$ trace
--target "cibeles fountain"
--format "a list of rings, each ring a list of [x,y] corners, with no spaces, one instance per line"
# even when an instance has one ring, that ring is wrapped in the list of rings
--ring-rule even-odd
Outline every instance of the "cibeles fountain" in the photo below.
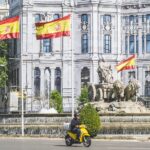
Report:
[[[143,113],[150,112],[144,105],[142,102],[143,101],[138,101],[138,91],[140,87],[140,84],[138,80],[134,79],[130,79],[128,84],[125,87],[125,85],[122,81],[118,80],[114,80],[114,78],[112,72],[111,66],[107,63],[103,61],[100,61],[97,70],[99,78],[99,83],[94,85],[95,84],[90,84],[88,88],[89,98],[90,102],[96,109],[99,113]]]

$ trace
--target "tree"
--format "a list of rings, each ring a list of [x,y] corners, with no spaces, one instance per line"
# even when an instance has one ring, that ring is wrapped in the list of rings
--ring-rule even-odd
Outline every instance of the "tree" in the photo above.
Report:
[[[8,60],[8,46],[6,41],[0,41],[0,88],[6,87],[5,86],[8,79],[8,62],[7,64]]]
[[[80,102],[84,104],[85,103],[89,102],[88,94],[88,90],[87,86],[85,86],[81,89],[81,93],[78,99],[79,101]]]
[[[95,109],[91,104],[88,104],[84,106],[80,111],[80,119],[81,123],[86,125],[87,127],[87,129],[89,133],[91,136],[92,137],[96,136],[98,132],[99,131],[101,126],[100,117],[96,110]]]
[[[55,90],[51,92],[50,101],[50,107],[55,108],[58,112],[59,113],[63,112],[62,98],[61,94],[56,90]]]

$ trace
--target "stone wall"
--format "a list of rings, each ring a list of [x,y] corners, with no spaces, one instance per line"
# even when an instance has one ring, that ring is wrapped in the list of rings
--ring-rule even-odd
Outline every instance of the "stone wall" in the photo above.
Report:
[[[102,127],[100,131],[99,130],[99,135],[123,135],[129,135],[127,134],[134,135],[140,135],[145,134],[149,135],[150,133],[150,114],[101,114],[100,116],[102,124]],[[25,122],[25,129],[24,131],[26,136],[37,136],[58,137],[64,137],[65,133],[64,124],[66,122],[70,122],[71,118],[71,114],[58,114],[54,115],[38,114],[25,114],[24,120]],[[0,135],[5,135],[20,136],[21,134],[21,115],[17,114],[18,115],[0,115]]]

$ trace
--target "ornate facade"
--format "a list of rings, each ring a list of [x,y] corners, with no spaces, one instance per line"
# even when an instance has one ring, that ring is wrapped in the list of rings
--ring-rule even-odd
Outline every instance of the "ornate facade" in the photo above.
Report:
[[[23,84],[24,91],[26,91],[27,96],[25,108],[27,112],[30,111],[39,111],[42,107],[49,108],[49,101],[50,91],[55,89],[61,92],[63,100],[64,111],[71,111],[71,105],[72,101],[71,97],[72,91],[72,53],[73,51],[74,65],[74,83],[75,99],[79,96],[82,85],[88,83],[99,83],[97,71],[99,61],[103,60],[107,62],[111,65],[115,78],[122,79],[126,85],[131,78],[137,78],[141,83],[141,87],[139,92],[140,96],[150,97],[150,2],[147,0],[71,0],[21,0],[9,0],[10,8],[10,17],[18,15],[20,16],[21,30],[21,34],[20,39],[11,41],[11,49],[10,53],[11,61],[11,80],[10,87],[15,87],[19,88]],[[35,22],[50,21],[69,14],[72,14],[72,33],[70,37],[65,37],[53,39],[40,40],[36,40],[35,31]],[[122,60],[132,55],[132,54],[136,54],[137,58],[137,68],[134,70],[124,71],[118,74],[115,68],[115,65]],[[23,74],[21,75],[21,69],[22,67]],[[20,63],[20,58],[22,59],[22,63]]]

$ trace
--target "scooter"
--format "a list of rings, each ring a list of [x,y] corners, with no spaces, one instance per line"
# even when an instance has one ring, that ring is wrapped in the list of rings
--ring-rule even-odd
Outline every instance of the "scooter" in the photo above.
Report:
[[[68,129],[67,133],[65,137],[65,141],[67,146],[71,146],[73,144],[79,144],[84,143],[82,144],[86,147],[89,147],[91,144],[91,138],[87,130],[85,125],[79,125],[80,130],[81,132],[79,140],[77,139],[77,135],[71,131],[69,130]]]

